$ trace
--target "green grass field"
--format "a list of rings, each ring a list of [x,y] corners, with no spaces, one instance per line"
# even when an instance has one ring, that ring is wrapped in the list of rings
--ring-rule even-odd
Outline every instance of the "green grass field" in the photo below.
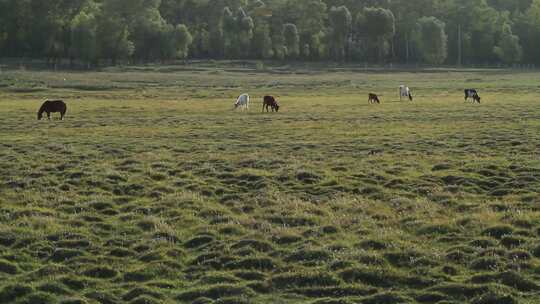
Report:
[[[310,303],[325,304],[462,303],[485,304],[540,303],[540,73],[485,70],[402,72],[366,71],[351,69],[252,69],[248,67],[199,65],[188,67],[146,67],[88,72],[59,72],[3,70],[0,75],[0,303],[132,303]],[[36,121],[36,111],[45,98],[63,98],[69,106],[65,121]],[[261,97],[266,94],[278,95],[282,108],[280,113],[261,114]],[[231,111],[237,95],[249,91],[253,102],[248,113]],[[463,88],[476,87],[483,99],[480,105],[463,101]],[[415,93],[415,102],[399,102],[397,87],[404,82]],[[382,105],[368,105],[368,92],[379,93]]]

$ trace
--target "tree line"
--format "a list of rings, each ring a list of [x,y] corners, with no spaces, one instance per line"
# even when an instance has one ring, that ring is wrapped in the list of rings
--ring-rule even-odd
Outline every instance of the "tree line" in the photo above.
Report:
[[[540,0],[0,0],[0,57],[18,57],[45,58],[52,63],[68,58],[74,63],[92,66],[122,62],[162,62],[189,58],[212,59],[272,59],[283,60],[397,63],[458,64],[540,63]]]

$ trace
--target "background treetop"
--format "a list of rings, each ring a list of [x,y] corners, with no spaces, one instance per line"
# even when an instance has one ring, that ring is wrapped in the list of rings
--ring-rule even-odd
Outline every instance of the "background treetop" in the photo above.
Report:
[[[251,0],[0,0],[0,57],[22,57],[45,58],[52,63],[65,59],[88,66],[121,62],[151,62],[190,58],[227,59],[259,59],[340,61],[451,64],[540,63],[540,0]]]

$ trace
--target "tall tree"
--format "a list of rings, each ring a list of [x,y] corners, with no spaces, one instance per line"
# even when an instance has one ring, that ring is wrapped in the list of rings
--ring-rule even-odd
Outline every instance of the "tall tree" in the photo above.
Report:
[[[306,59],[310,57],[316,58],[320,56],[321,48],[320,41],[322,33],[325,29],[325,21],[327,18],[327,5],[321,0],[288,0],[282,13],[285,15],[285,19],[287,22],[296,24],[300,39],[300,45],[302,45],[302,54]],[[305,46],[308,45],[309,49]],[[308,56],[305,55],[309,52]]]
[[[540,54],[538,51],[540,48],[540,0],[533,0],[531,6],[527,9],[525,13],[519,16],[517,20],[517,26],[519,30],[520,38],[523,44],[524,48],[524,56],[525,60],[538,64],[540,63]]]
[[[250,52],[251,45],[251,41],[253,37],[253,33],[254,23],[252,18],[246,14],[242,8],[239,8],[237,15],[239,25],[238,42],[240,49],[240,53],[239,51],[240,56],[244,57],[244,58],[249,56]]]
[[[97,38],[99,57],[105,59],[110,59],[113,65],[115,65],[117,61],[129,58],[134,52],[135,47],[133,43],[129,38],[129,31],[128,26],[123,18],[110,11],[104,11],[98,19]]]
[[[283,35],[285,43],[285,45],[287,48],[287,54],[289,58],[296,59],[298,56],[300,52],[299,39],[300,41],[299,36],[297,28],[295,24],[294,24],[289,23],[284,25],[283,31]]]
[[[396,32],[393,40],[394,54],[398,60],[407,63],[416,56],[412,41],[412,34],[416,27],[416,23],[421,16],[431,16],[437,14],[437,6],[441,2],[426,1],[394,0],[389,3],[389,8],[393,13],[395,17],[395,26]]]
[[[243,56],[247,56],[250,52],[251,40],[253,36],[253,28],[254,26],[253,19],[246,14],[246,13],[241,7],[237,9],[236,14],[233,14],[229,7],[225,7],[223,11],[223,23],[225,47],[225,55],[230,58],[239,58]]]
[[[191,35],[186,25],[181,24],[174,27],[174,34],[173,36],[175,48],[176,58],[185,59],[188,55],[189,46],[190,46],[193,40]]]
[[[97,39],[97,29],[98,25],[95,13],[98,13],[97,8],[93,11],[82,11],[72,20],[71,27],[71,56],[80,59],[87,64],[88,69],[91,64],[95,64],[98,58]]]
[[[332,7],[329,12],[330,30],[328,43],[330,43],[329,50],[332,57],[336,60],[340,61],[346,59],[352,26],[352,18],[350,13],[346,6],[340,6],[338,7]]]
[[[382,61],[385,56],[389,53],[391,44],[388,41],[395,35],[395,19],[393,14],[390,10],[382,8],[366,7],[357,17],[357,27],[359,28],[360,34],[367,38],[368,44],[372,46],[376,51],[377,57],[379,61]]]
[[[521,48],[519,37],[513,34],[510,24],[506,23],[503,26],[501,37],[498,45],[494,48],[494,52],[499,58],[501,60],[506,63],[515,63],[520,61],[522,57],[523,53],[522,46]]]
[[[224,48],[224,53],[226,57],[233,58],[238,56],[237,41],[236,36],[238,32],[238,25],[236,17],[233,14],[229,7],[225,7],[223,10],[223,26]]]
[[[497,34],[495,29],[496,25],[490,22],[484,22],[478,24],[472,31],[470,41],[471,46],[470,49],[471,57],[474,62],[483,63],[487,63],[495,61],[493,50],[494,46],[495,48],[496,34]]]
[[[141,6],[139,11],[134,15],[130,25],[131,30],[130,37],[135,46],[135,51],[134,55],[136,58],[148,61],[158,59],[161,57],[160,42],[163,36],[167,36],[167,32],[173,31],[167,26],[167,22],[162,17],[158,9],[158,1],[148,1],[147,5]]]
[[[190,50],[191,48],[191,56],[198,58],[206,58],[210,57],[211,45],[211,41],[210,34],[207,29],[207,24],[204,23],[197,28],[191,30],[193,38],[192,44]]]
[[[0,1],[0,56],[4,56],[6,55],[5,48],[8,35],[8,27],[6,23],[7,18],[6,18],[4,10],[5,11],[7,7],[7,5],[6,1]]]
[[[434,17],[421,17],[418,21],[416,30],[414,34],[414,39],[423,60],[428,63],[433,64],[441,64],[447,59],[447,36],[445,30],[445,23]]]
[[[258,58],[268,59],[273,57],[274,53],[272,46],[272,41],[270,35],[270,27],[268,23],[264,22],[259,22],[256,26],[254,32],[252,44],[252,52],[255,57]]]
[[[188,55],[199,58],[264,58],[289,56],[304,59],[363,60],[408,62],[408,58],[426,60],[413,42],[412,35],[421,16],[434,16],[446,25],[445,32],[448,36],[448,63],[490,63],[515,61],[540,63],[540,56],[537,51],[540,47],[540,0],[147,0],[0,0],[0,56],[31,57],[48,59],[52,63],[58,63],[61,57],[67,57],[86,61],[95,56],[102,62],[126,59],[153,61],[177,57],[174,35],[178,24],[185,24],[193,39]],[[295,24],[298,37],[298,46],[284,38],[284,24]],[[85,51],[83,45],[94,35],[96,39],[96,56],[92,55],[92,46]],[[98,6],[99,13],[88,14],[88,6]],[[351,30],[351,15],[354,16],[354,31]]]

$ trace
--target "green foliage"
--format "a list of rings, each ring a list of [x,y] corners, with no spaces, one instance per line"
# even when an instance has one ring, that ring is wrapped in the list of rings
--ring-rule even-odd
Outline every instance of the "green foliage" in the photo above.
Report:
[[[118,59],[125,59],[129,57],[134,53],[135,49],[134,43],[129,38],[130,34],[126,19],[121,16],[112,6],[105,5],[98,21],[97,38],[98,49],[100,58],[111,59],[114,65]]]
[[[193,39],[186,25],[180,24],[174,28],[174,32],[173,38],[174,40],[176,57],[178,58],[185,59],[188,55],[188,51],[189,47],[192,43]]]
[[[445,30],[445,24],[441,21],[434,17],[421,17],[418,22],[417,27],[413,35],[413,40],[414,40],[422,58],[426,62],[432,64],[443,64],[447,57],[447,36]]]
[[[330,52],[332,58],[336,60],[342,60],[346,59],[349,43],[350,36],[352,27],[352,17],[350,12],[344,5],[339,7],[332,7],[329,12],[329,16],[330,26],[329,31],[327,36],[329,45],[328,48]]]
[[[498,45],[494,48],[494,52],[499,58],[501,60],[506,63],[515,63],[520,61],[522,57],[523,53],[522,48],[520,44],[519,37],[513,34],[511,26],[506,23],[503,26],[501,37]]]
[[[324,21],[326,17],[327,6],[323,1],[319,0],[311,0],[309,1],[295,1],[299,7],[295,8],[299,10],[295,13],[301,14],[300,15],[297,20],[297,22],[299,29],[303,34],[316,35],[322,31],[325,28]]]
[[[165,36],[165,42],[176,35],[171,35],[167,38],[167,32],[171,32],[173,30],[168,29],[166,21],[162,18],[157,6],[157,2],[153,6],[143,7],[132,19],[130,29],[131,29],[130,38],[133,42],[135,46],[135,50],[134,55],[138,58],[149,61],[160,59],[162,37]]]
[[[81,11],[73,20],[71,26],[71,56],[80,59],[88,64],[95,63],[98,57],[97,32],[98,23],[94,12],[89,12]]]
[[[90,65],[124,62],[153,62],[189,57],[219,59],[224,57],[238,59],[255,59],[322,60],[374,62],[409,62],[416,60],[436,65],[457,62],[459,57],[461,63],[540,63],[540,55],[537,51],[540,47],[540,0],[509,1],[505,0],[403,0],[383,1],[361,0],[356,1],[306,0],[214,0],[79,0],[67,1],[1,0],[0,5],[0,57],[26,57],[45,58],[55,66],[64,58]],[[447,55],[442,57],[441,39],[437,39],[438,47],[422,44],[417,24],[425,22],[422,16],[434,16],[445,25]],[[175,37],[176,27],[181,24],[186,26],[192,38],[192,43],[187,43],[187,50]],[[283,30],[290,24],[296,25],[296,35],[293,30],[283,38]]]
[[[283,34],[282,30],[278,32],[274,32],[272,36],[273,50],[275,58],[280,60],[284,60],[287,55],[287,48],[286,48]]]
[[[298,57],[300,52],[299,39],[298,31],[296,25],[288,23],[284,25],[283,30],[283,35],[285,43],[285,45],[287,48],[288,53],[288,57],[293,59]]]
[[[382,61],[384,57],[388,55],[390,48],[389,40],[395,35],[395,18],[392,12],[388,9],[371,7],[366,7],[362,12],[357,15],[356,24],[358,33],[369,41],[371,45],[375,47],[378,60]]]
[[[503,19],[501,15],[496,10],[488,6],[485,2],[481,2],[473,7],[473,14],[478,17],[477,21],[471,26],[470,35],[470,47],[469,52],[473,61],[480,62],[492,61],[497,58],[493,52],[493,48],[496,44],[496,40],[498,33],[502,27],[500,23]]]
[[[254,32],[252,45],[252,49],[253,55],[257,58],[269,59],[273,57],[274,53],[272,45],[272,41],[270,35],[270,26],[265,22],[261,22],[256,25]]]
[[[211,46],[211,36],[206,27],[201,27],[203,28],[194,29],[193,32],[191,51],[192,55],[197,58],[204,58],[210,56]]]
[[[296,25],[298,33],[300,37],[300,52],[303,59],[315,58],[320,57],[321,51],[321,44],[320,40],[321,34],[326,28],[325,22],[328,16],[327,7],[326,3],[321,0],[306,0],[302,1],[288,0],[281,14],[287,16],[284,19]],[[305,46],[308,45],[309,49]]]
[[[252,18],[240,7],[237,9],[236,14],[233,14],[229,7],[225,7],[223,11],[223,24],[225,47],[225,56],[231,58],[246,57],[250,52],[251,41],[253,34],[254,23]]]
[[[357,18],[357,23],[360,28],[360,31],[364,33],[369,37],[373,39],[384,38],[390,38],[394,35],[395,31],[395,19],[393,14],[389,9],[370,7],[366,7],[363,11]]]

